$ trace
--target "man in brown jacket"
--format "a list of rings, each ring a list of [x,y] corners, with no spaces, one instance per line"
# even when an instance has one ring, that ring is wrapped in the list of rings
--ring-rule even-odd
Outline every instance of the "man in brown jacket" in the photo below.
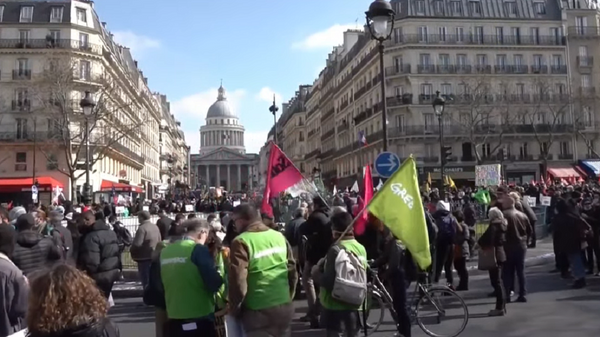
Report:
[[[502,206],[503,214],[507,222],[506,242],[504,245],[506,256],[506,261],[502,270],[502,276],[507,296],[507,302],[510,302],[510,293],[514,288],[515,273],[519,283],[519,290],[517,302],[527,302],[526,297],[526,282],[524,270],[525,266],[525,259],[527,248],[527,239],[530,237],[532,229],[528,217],[522,212],[518,211],[515,207],[515,200],[499,188],[498,199]]]
[[[294,312],[292,300],[297,280],[297,273],[292,248],[282,234],[269,228],[262,222],[259,214],[254,206],[243,204],[234,208],[231,216],[237,229],[240,234],[232,242],[230,248],[230,263],[228,277],[228,294],[230,314],[238,319],[242,323],[247,337],[285,337],[291,335],[291,322]]]
[[[130,249],[131,258],[138,264],[138,271],[141,283],[144,289],[148,283],[153,254],[159,242],[161,242],[161,234],[158,226],[150,221],[150,214],[146,211],[138,212],[138,217],[140,224],[137,230]]]

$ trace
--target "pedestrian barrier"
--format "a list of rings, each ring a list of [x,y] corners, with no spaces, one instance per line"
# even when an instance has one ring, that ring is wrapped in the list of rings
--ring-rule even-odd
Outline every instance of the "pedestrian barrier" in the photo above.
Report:
[[[137,216],[130,216],[128,217],[117,217],[117,221],[121,222],[122,226],[128,230],[131,233],[132,237],[135,237],[137,230],[139,226],[139,220]],[[122,265],[123,269],[137,269],[137,264],[132,260],[130,255],[129,248],[125,248],[122,254]],[[205,213],[195,213],[197,218],[205,220],[209,214]],[[159,219],[159,215],[152,215],[150,219],[151,223],[156,223]],[[167,214],[168,217],[174,220],[175,218],[175,214]],[[190,213],[185,213],[186,220]],[[218,214],[215,214],[217,217],[218,219]]]

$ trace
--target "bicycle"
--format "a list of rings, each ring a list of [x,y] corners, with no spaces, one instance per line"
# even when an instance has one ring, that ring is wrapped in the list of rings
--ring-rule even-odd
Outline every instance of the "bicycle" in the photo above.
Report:
[[[455,337],[461,334],[467,326],[469,315],[467,306],[463,299],[454,291],[448,287],[444,286],[427,286],[417,280],[412,296],[408,299],[407,304],[409,307],[409,316],[411,321],[411,325],[416,322],[423,332],[429,336],[434,337]],[[395,323],[398,322],[397,315],[394,309],[392,298],[379,278],[377,274],[377,269],[373,268],[367,268],[372,280],[368,285],[366,312],[362,312],[366,317],[367,323],[370,328],[367,331],[367,336],[377,331],[383,323],[386,309],[390,312]],[[450,333],[437,333],[432,331],[427,320],[419,315],[425,311],[425,306],[432,306],[434,316],[433,318],[439,326],[445,318],[451,318],[445,322],[454,321],[457,317],[454,315],[448,315],[448,311],[456,307],[463,310],[462,321],[454,332]],[[376,321],[369,321],[369,316],[372,316],[374,309],[381,309],[379,315],[375,315]],[[451,307],[445,308],[441,305],[440,300],[451,300]]]

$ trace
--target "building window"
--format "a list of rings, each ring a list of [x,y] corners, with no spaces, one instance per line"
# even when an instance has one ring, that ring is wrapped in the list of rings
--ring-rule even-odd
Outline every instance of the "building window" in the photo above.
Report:
[[[481,3],[478,1],[480,0],[471,0],[469,3],[469,5],[472,17],[473,16],[479,16],[482,14],[482,10]]]
[[[81,61],[80,62],[80,79],[85,80],[90,80],[90,62],[88,61],[83,60]]]
[[[19,139],[26,139],[28,135],[27,136],[28,131],[27,124],[27,119],[17,118],[16,121],[16,138]]]
[[[452,14],[456,16],[462,15],[461,14],[461,2],[459,1],[452,1],[451,4]]]
[[[22,6],[20,12],[20,21],[18,22],[25,23],[31,23],[33,18],[33,11],[34,7],[32,6]]]
[[[587,127],[593,126],[594,117],[592,111],[592,110],[589,106],[585,106],[582,108],[583,112],[583,117],[584,125]]]
[[[18,152],[16,153],[15,162],[15,171],[26,171],[27,169],[27,153],[25,152]]]
[[[423,26],[422,27],[418,27],[418,38],[420,43],[426,43],[428,40],[428,32],[427,27]]]
[[[435,125],[434,119],[434,115],[431,113],[423,113],[425,131],[434,131]]]
[[[80,49],[81,48],[88,48],[89,44],[89,35],[84,33],[80,33],[79,36]]]
[[[60,30],[52,30],[49,32],[49,36],[52,38],[52,42],[54,43],[58,43],[60,40],[61,35],[59,34],[61,33]]]
[[[582,74],[581,77],[581,87],[585,88],[589,88],[591,83],[591,75],[587,74]]]
[[[28,43],[29,41],[30,35],[30,31],[28,30],[19,30],[19,39],[20,43]]]
[[[417,0],[416,3],[416,10],[417,14],[424,14],[425,8],[425,1],[423,0]]]
[[[534,12],[538,15],[542,15],[546,14],[546,11],[545,2],[534,2],[533,6],[534,10]]]
[[[0,8],[0,22],[4,21],[3,20],[3,15],[5,6],[3,5],[1,5]]]
[[[512,1],[508,1],[504,3],[505,9],[507,15],[513,17],[517,16],[517,9],[516,2]]]
[[[50,21],[52,23],[58,23],[62,22],[63,18],[63,14],[64,8],[62,7],[60,7],[56,6],[58,7],[53,7],[51,8]]]
[[[442,95],[450,95],[452,93],[451,84],[448,84],[446,83],[441,85],[441,90],[440,90]]]
[[[528,156],[528,144],[526,143],[522,143],[520,147],[520,157],[523,159]]]
[[[80,8],[76,8],[76,15],[79,22],[83,23],[87,23],[87,14],[86,9]]]
[[[462,27],[456,27],[455,30],[455,34],[456,42],[464,42],[464,28]]]

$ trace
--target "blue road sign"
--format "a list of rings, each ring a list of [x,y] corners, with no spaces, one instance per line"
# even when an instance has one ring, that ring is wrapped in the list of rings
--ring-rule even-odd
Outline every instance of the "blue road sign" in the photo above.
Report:
[[[381,152],[377,157],[375,161],[375,169],[380,177],[387,178],[391,177],[396,170],[400,167],[400,161],[399,157],[395,154],[390,152]]]

